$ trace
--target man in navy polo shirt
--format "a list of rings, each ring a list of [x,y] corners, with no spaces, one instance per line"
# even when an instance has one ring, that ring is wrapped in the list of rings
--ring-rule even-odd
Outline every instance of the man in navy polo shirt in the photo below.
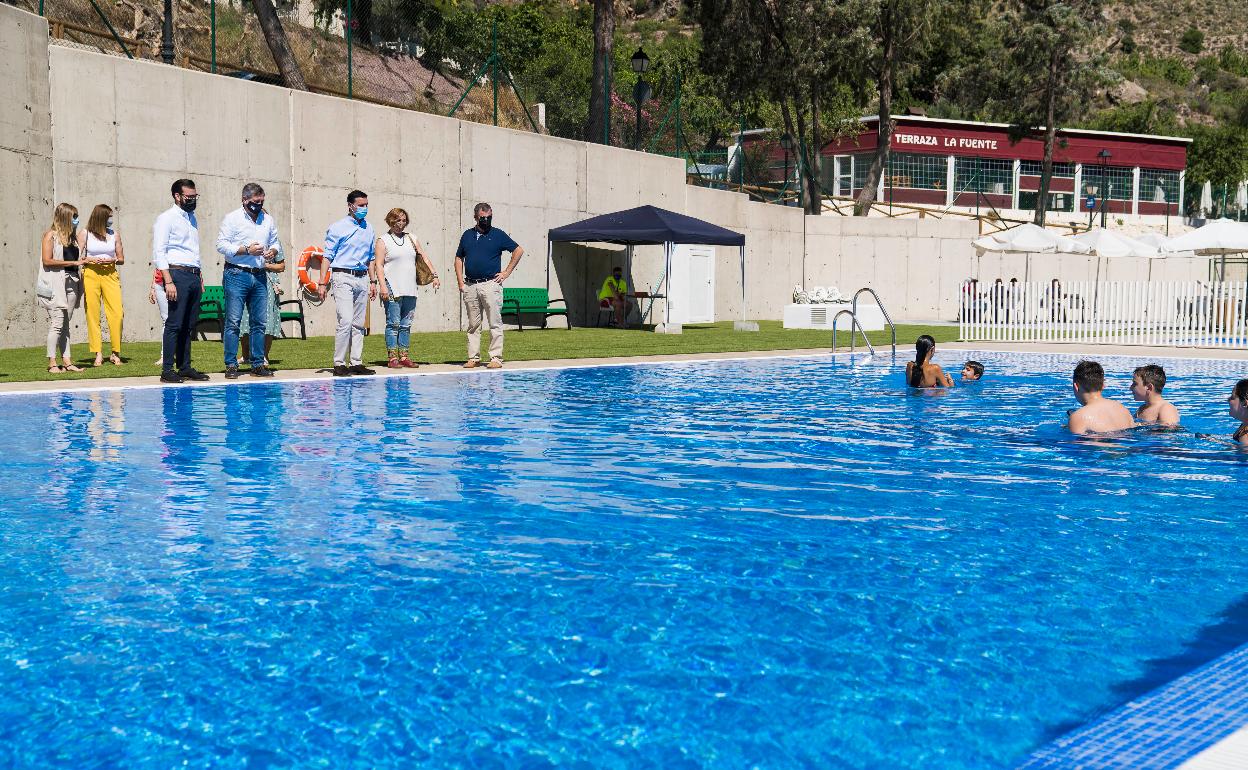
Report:
[[[475,227],[465,231],[461,238],[455,257],[455,272],[467,312],[468,321],[467,360],[463,368],[476,368],[480,362],[480,329],[484,315],[488,322],[491,335],[489,350],[490,358],[487,368],[496,369],[502,367],[503,333],[501,316],[502,284],[510,276],[524,253],[523,249],[502,230],[492,227],[492,210],[489,204],[482,202],[474,207]],[[501,258],[504,251],[511,252],[509,263],[503,270]]]

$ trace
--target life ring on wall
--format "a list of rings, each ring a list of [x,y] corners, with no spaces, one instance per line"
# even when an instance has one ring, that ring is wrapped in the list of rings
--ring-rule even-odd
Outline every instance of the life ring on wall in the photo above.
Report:
[[[310,270],[316,270],[320,268],[324,258],[323,249],[318,246],[309,246],[302,251],[298,260],[298,267],[297,278],[304,291],[314,295],[319,294],[319,281],[310,274]]]

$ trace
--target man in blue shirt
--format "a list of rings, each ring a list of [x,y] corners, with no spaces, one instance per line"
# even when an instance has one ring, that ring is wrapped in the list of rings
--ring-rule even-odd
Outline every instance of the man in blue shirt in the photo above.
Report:
[[[362,364],[364,326],[368,302],[376,296],[378,284],[374,254],[377,235],[367,222],[368,204],[367,194],[353,189],[347,196],[348,212],[346,217],[332,224],[327,231],[318,294],[323,300],[329,292],[332,272],[332,290],[337,316],[333,374],[337,376],[370,375],[376,373]]]
[[[240,326],[245,304],[250,317],[249,342],[250,375],[260,377],[272,376],[272,371],[265,365],[264,334],[269,306],[269,288],[266,261],[274,258],[278,252],[278,236],[273,218],[264,211],[265,193],[260,184],[248,183],[242,189],[242,206],[226,215],[222,222],[216,244],[217,249],[224,259],[223,284],[225,299],[225,318],[222,337],[227,380],[239,377],[238,358]]]
[[[524,253],[523,249],[502,230],[492,227],[492,210],[489,204],[482,202],[473,207],[476,226],[463,233],[455,257],[455,272],[466,308],[468,321],[467,360],[463,368],[476,368],[480,362],[480,328],[484,316],[488,322],[491,335],[489,350],[490,358],[487,368],[496,369],[502,367],[503,335],[501,312],[503,283],[510,276]],[[502,269],[501,257],[504,251],[512,252],[506,270]]]

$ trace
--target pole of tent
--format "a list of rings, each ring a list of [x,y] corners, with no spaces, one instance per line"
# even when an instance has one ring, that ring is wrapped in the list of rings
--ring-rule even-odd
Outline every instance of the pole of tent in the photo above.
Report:
[[[551,283],[550,282],[550,278],[551,266],[553,258],[553,242],[548,239],[548,251],[546,265],[546,286],[547,294],[549,295]]]
[[[672,299],[671,296],[670,278],[671,274],[671,258],[672,242],[664,242],[665,258],[665,328],[670,328],[670,307]]]
[[[746,283],[745,260],[745,248],[742,244],[739,249],[742,304],[741,317],[742,321],[748,320],[746,301]]]

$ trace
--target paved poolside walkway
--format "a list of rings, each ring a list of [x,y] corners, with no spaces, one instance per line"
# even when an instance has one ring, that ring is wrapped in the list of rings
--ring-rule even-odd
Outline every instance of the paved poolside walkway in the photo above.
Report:
[[[989,351],[1060,354],[1075,356],[1130,356],[1163,359],[1172,358],[1188,358],[1248,361],[1248,350],[1240,350],[1042,343],[1001,343],[967,342],[963,343],[940,343],[939,350]],[[163,384],[154,376],[0,383],[0,393],[32,393],[148,387],[197,387],[279,381],[304,381],[333,378],[328,368],[318,369],[278,370],[274,378],[256,379],[244,374],[236,380],[227,380],[217,372],[206,383]],[[502,371],[603,366],[658,362],[702,361],[828,355],[828,348],[750,351],[538,360],[508,362]],[[374,367],[379,377],[431,375],[466,371],[456,364],[428,364],[415,369],[393,370],[383,367]],[[910,343],[901,343],[896,351],[900,360],[911,356]],[[483,367],[476,371],[483,374],[492,371]],[[848,354],[848,350],[840,350],[837,354]],[[888,352],[885,346],[876,350]]]

